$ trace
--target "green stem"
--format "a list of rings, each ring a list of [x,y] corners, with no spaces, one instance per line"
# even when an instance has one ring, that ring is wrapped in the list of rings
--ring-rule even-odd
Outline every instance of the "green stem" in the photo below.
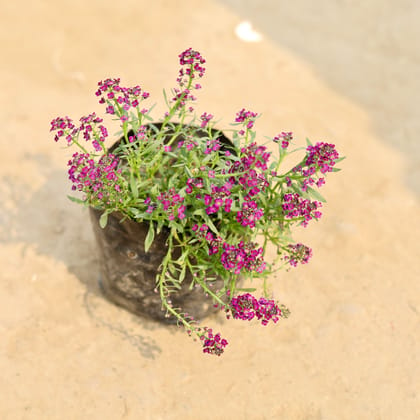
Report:
[[[215,174],[214,178],[221,178],[234,177],[239,175],[243,175],[247,173],[246,171],[242,171],[242,172],[231,173],[225,174]]]
[[[249,131],[251,131],[247,128],[246,127],[245,138],[245,144],[247,147],[249,140]]]
[[[207,287],[206,283],[197,277],[195,280],[202,288],[202,289],[221,305],[224,306],[227,304],[221,300],[212,290]],[[193,269],[190,263],[187,260],[187,264],[189,268],[191,273],[193,273]]]
[[[180,321],[181,321],[187,331],[191,331],[193,332],[199,337],[201,336],[194,326],[191,324],[174,309],[169,305],[167,301],[164,293],[165,289],[163,282],[160,282],[159,288],[160,290],[160,296],[163,304],[168,312],[169,312],[174,316]]]
[[[77,145],[84,153],[90,155],[90,154],[77,140],[73,139],[73,143]]]
[[[163,131],[163,129],[173,116],[176,112],[178,110],[178,106],[180,103],[185,97],[185,88],[182,94],[176,101],[170,110],[168,115],[164,120],[162,124],[161,130]],[[191,87],[193,78],[192,77],[194,68],[192,63],[190,66],[190,73],[188,83],[186,90],[189,90]]]
[[[169,237],[168,251],[164,258],[161,273],[159,277],[159,286],[160,296],[162,303],[168,312],[177,318],[184,326],[187,330],[195,333],[199,338],[201,335],[193,325],[189,322],[170,305],[167,300],[165,293],[166,292],[168,293],[167,289],[165,286],[165,274],[168,268],[169,262],[171,261],[172,247],[172,234]]]

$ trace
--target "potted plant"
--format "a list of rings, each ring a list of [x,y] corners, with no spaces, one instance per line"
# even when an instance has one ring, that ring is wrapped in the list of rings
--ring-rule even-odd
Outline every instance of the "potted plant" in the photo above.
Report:
[[[335,164],[341,160],[333,144],[319,142],[313,145],[309,141],[300,163],[284,170],[285,156],[305,148],[291,150],[292,132],[281,132],[262,144],[254,129],[257,113],[243,109],[237,113],[232,129],[223,133],[215,126],[212,114],[205,112],[196,117],[192,104],[196,99],[194,93],[202,87],[198,82],[205,72],[205,61],[200,53],[190,48],[180,54],[180,67],[176,87],[169,98],[163,93],[168,110],[158,122],[151,117],[152,107],[143,104],[150,95],[139,86],[128,88],[121,86],[120,79],[109,79],[99,82],[96,94],[106,113],[119,121],[121,130],[111,142],[103,119],[92,112],[75,123],[68,117],[54,119],[50,124],[56,140],[78,148],[68,163],[72,190],[81,192],[83,196],[70,198],[89,207],[101,257],[101,275],[104,292],[110,299],[135,313],[148,315],[161,320],[168,319],[184,327],[189,334],[201,340],[204,353],[221,355],[228,342],[209,328],[200,326],[199,320],[215,308],[222,310],[228,318],[247,320],[258,319],[264,325],[289,315],[288,309],[268,297],[266,280],[275,270],[307,263],[312,255],[311,248],[292,240],[291,231],[321,217],[320,209],[324,200],[318,190],[324,183],[326,173],[337,171]],[[243,289],[241,280],[261,278],[263,297],[258,298],[251,294],[258,289]],[[276,257],[273,262],[265,259],[268,244],[276,248]],[[266,142],[276,143],[277,157],[267,150]]]

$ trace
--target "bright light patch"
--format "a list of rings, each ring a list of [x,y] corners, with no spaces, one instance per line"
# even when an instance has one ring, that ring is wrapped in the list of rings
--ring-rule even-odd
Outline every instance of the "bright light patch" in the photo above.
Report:
[[[263,38],[261,34],[253,29],[252,25],[249,21],[244,21],[242,22],[236,26],[235,31],[236,36],[241,40],[245,42],[260,42]]]

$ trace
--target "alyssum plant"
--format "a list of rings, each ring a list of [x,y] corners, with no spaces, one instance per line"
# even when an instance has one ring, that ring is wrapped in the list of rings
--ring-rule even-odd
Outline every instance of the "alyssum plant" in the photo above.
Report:
[[[291,239],[291,228],[298,226],[306,227],[310,221],[321,218],[320,209],[324,200],[317,190],[325,183],[325,174],[339,170],[334,165],[341,160],[333,144],[319,142],[314,145],[309,142],[300,164],[284,170],[281,164],[287,155],[303,148],[291,150],[292,132],[282,132],[267,141],[276,143],[277,157],[273,157],[264,144],[257,143],[254,129],[257,113],[243,109],[236,114],[234,127],[228,134],[231,142],[220,141],[221,132],[214,127],[213,115],[205,112],[197,118],[191,105],[196,99],[193,93],[201,88],[198,80],[205,74],[204,59],[200,53],[189,48],[179,55],[181,68],[171,97],[164,96],[168,110],[158,123],[150,116],[151,110],[142,104],[150,95],[139,87],[125,88],[120,85],[120,79],[109,79],[99,82],[96,94],[107,113],[120,121],[121,131],[114,140],[122,139],[110,149],[107,145],[109,134],[102,118],[93,113],[74,122],[68,117],[53,119],[50,130],[55,132],[55,139],[79,148],[68,163],[72,189],[83,193],[82,197],[72,199],[102,211],[100,225],[105,228],[109,214],[116,212],[139,223],[148,223],[148,231],[144,246],[147,252],[159,232],[167,229],[166,254],[154,279],[156,290],[160,295],[163,309],[192,335],[200,339],[205,353],[220,355],[228,343],[210,328],[199,326],[199,322],[172,304],[172,299],[189,271],[192,287],[198,287],[230,318],[246,320],[259,319],[264,326],[288,315],[289,310],[267,296],[266,279],[273,271],[283,267],[307,263],[313,254],[310,248]],[[251,293],[257,289],[241,289],[238,279],[261,278],[265,297],[256,298]],[[275,261],[265,261],[268,243],[276,248]],[[222,288],[214,288],[215,279],[222,279]]]

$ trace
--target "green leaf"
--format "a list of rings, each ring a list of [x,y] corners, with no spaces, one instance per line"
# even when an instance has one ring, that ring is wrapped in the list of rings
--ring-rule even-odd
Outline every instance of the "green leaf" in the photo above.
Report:
[[[130,188],[133,195],[136,200],[138,197],[138,187],[136,181],[136,180],[133,173],[131,173],[130,178]]]
[[[68,199],[76,203],[81,204],[86,204],[86,202],[78,198],[71,196],[67,195]]]
[[[108,212],[104,212],[101,216],[99,220],[99,224],[101,228],[105,228],[107,224],[108,220]]]
[[[205,213],[204,209],[198,209],[196,210],[191,214],[196,215],[201,215],[201,216],[205,217],[206,213]]]
[[[291,187],[291,188],[294,192],[299,194],[300,195],[304,196],[304,192],[302,191],[301,190],[295,183],[292,183],[290,187]]]
[[[206,218],[206,223],[215,234],[218,235],[219,233],[218,229],[217,229],[213,223],[210,218]]]
[[[144,243],[145,249],[146,254],[150,248],[151,244],[152,245],[155,235],[154,225],[152,221],[150,221],[148,233],[145,239],[145,245]]]
[[[256,288],[237,288],[236,291],[241,292],[253,292],[257,290]]]
[[[167,268],[169,272],[172,276],[175,276],[177,275],[177,270],[173,264],[168,264]],[[172,278],[174,277],[170,277]]]
[[[212,221],[206,213],[204,209],[198,209],[193,212],[193,215],[198,215],[202,216],[205,222],[210,228],[214,233],[218,235],[219,233],[218,229],[215,226]]]
[[[308,139],[310,138],[306,138],[306,142],[308,146],[311,146],[312,144],[310,140]]]
[[[308,187],[307,192],[314,198],[315,198],[320,201],[325,202],[326,202],[326,200],[319,192],[314,189],[310,187]]]
[[[188,267],[184,264],[182,267],[181,273],[179,275],[179,282],[182,283],[182,281],[183,281],[185,277],[185,273],[187,268]]]
[[[144,113],[143,118],[149,121],[153,121],[153,118],[148,115],[149,114],[145,114]]]
[[[338,172],[342,170],[339,168],[332,168],[332,172]]]
[[[167,95],[165,89],[163,89],[163,94],[165,102],[165,104],[166,104],[168,108],[170,108],[169,101],[168,103]]]

